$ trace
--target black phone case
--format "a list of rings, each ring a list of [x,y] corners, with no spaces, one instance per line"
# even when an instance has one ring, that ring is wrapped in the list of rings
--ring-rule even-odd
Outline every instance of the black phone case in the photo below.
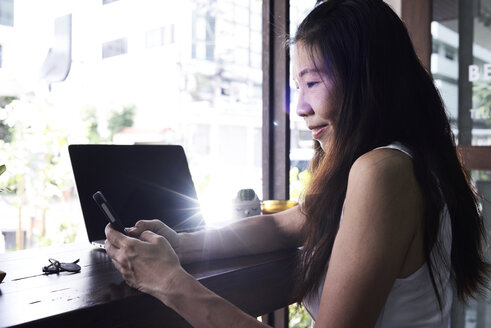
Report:
[[[125,234],[124,228],[125,230],[125,228],[121,221],[118,217],[116,213],[102,193],[103,192],[97,191],[98,192],[94,193],[92,197],[100,209],[111,224],[113,228],[122,233]],[[108,215],[103,207],[103,203],[105,205],[107,209],[111,214],[113,218],[113,219]]]

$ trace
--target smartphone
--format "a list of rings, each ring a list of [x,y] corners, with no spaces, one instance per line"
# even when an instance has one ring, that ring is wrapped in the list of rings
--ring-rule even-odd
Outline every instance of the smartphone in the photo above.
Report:
[[[114,210],[110,205],[107,200],[102,193],[103,192],[98,191],[92,195],[93,198],[97,204],[98,206],[105,215],[115,230],[116,230],[124,234],[125,234],[124,230],[125,228],[121,221]]]

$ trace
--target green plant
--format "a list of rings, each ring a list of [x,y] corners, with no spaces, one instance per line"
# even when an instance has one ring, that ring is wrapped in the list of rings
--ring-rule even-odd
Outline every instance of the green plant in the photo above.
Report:
[[[6,165],[0,165],[0,175],[2,175],[6,170]],[[9,191],[11,190],[7,187],[0,187],[0,192],[4,192]]]
[[[86,105],[82,110],[81,115],[82,121],[86,124],[87,138],[89,143],[98,143],[105,142],[104,138],[100,135],[97,115],[97,111],[96,107]]]
[[[491,124],[491,85],[487,83],[481,83],[473,86],[473,93],[474,111],[473,115],[478,119],[484,120],[489,127]]]
[[[289,306],[289,328],[308,328],[312,326],[312,320],[310,316],[302,304],[296,303]]]
[[[111,133],[111,138],[115,134],[119,132],[124,128],[133,126],[136,109],[136,105],[125,105],[120,112],[116,111],[113,111],[109,119],[108,124],[108,128]]]
[[[3,199],[8,206],[14,206],[17,210],[17,229],[16,248],[20,249],[29,244],[24,242],[23,225],[21,220],[30,219],[27,236],[33,236],[34,221],[40,222],[40,234],[44,235],[46,231],[47,210],[52,202],[58,201],[63,197],[62,192],[70,187],[72,178],[66,151],[68,141],[66,127],[62,121],[53,120],[57,115],[52,104],[43,100],[24,97],[9,103],[2,111],[3,122],[13,131],[10,142],[0,141],[0,158],[5,159],[13,169],[9,169],[7,184],[10,189],[9,197]]]
[[[309,182],[311,177],[309,170],[300,171],[298,167],[292,167],[290,170],[290,200],[301,200],[302,193]]]
[[[13,130],[9,125],[4,122],[4,118],[1,112],[0,115],[0,140],[2,140],[5,142],[9,142],[12,140]],[[0,110],[4,109],[5,107],[13,101],[18,99],[17,97],[7,96],[0,96]]]
[[[63,244],[72,243],[76,241],[78,225],[72,222],[63,222],[58,225],[56,234],[35,236],[36,244],[40,246],[49,246],[57,244]]]

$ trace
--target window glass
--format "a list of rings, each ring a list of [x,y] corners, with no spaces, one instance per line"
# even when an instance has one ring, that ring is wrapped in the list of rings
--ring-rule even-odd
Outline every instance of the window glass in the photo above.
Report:
[[[488,16],[491,9],[491,1],[487,0],[479,1],[474,0],[466,2],[469,14],[470,28],[463,36],[459,35],[459,10],[457,1],[435,0],[433,4],[433,20],[431,28],[432,34],[433,49],[440,46],[443,50],[439,52],[433,51],[431,59],[431,71],[442,96],[455,132],[459,134],[457,122],[469,119],[470,123],[466,126],[469,131],[460,131],[460,135],[467,133],[472,137],[462,143],[477,145],[491,145],[491,109],[490,105],[491,93],[491,39],[489,35],[491,29]],[[470,58],[463,58],[461,62],[465,63],[463,67],[459,67],[459,38],[463,41],[471,40],[463,44],[469,44],[470,49],[460,49]],[[459,118],[459,71],[465,72],[466,80],[460,82],[465,88],[467,83],[471,84],[471,88],[460,90],[461,106]]]
[[[307,170],[308,165],[313,155],[313,151],[312,147],[313,143],[311,131],[307,129],[304,120],[295,113],[298,99],[298,91],[291,75],[290,82],[290,96],[291,102],[290,107],[291,111],[290,120],[291,133],[290,148],[290,199],[294,200],[298,200],[309,178]],[[298,26],[306,16],[313,8],[316,0],[310,1],[290,1],[290,35],[294,36]],[[291,65],[290,66],[290,72],[292,72]],[[291,54],[292,49],[290,49],[290,58]]]
[[[433,0],[433,21],[431,27],[433,49],[438,45],[442,50],[438,52],[433,52],[431,56],[431,71],[443,99],[454,131],[457,136],[459,145],[491,146],[491,40],[489,36],[491,32],[491,0],[472,0],[468,1],[446,0]],[[489,297],[478,301],[472,301],[466,305],[463,323],[457,327],[487,327],[491,325],[490,315],[491,311],[489,307],[490,301]],[[471,180],[480,195],[486,199],[491,199],[491,171],[471,171]],[[487,201],[481,203],[488,239],[491,225],[491,209]],[[491,253],[488,249],[488,262],[491,257]]]
[[[311,131],[307,129],[304,120],[296,114],[296,110],[298,98],[298,92],[292,74],[292,66],[290,62],[290,127],[291,131],[290,138],[290,177],[289,181],[290,199],[298,201],[301,197],[303,191],[310,177],[307,168],[313,154],[312,144],[313,144]],[[306,16],[313,8],[315,4],[315,0],[304,1],[296,0],[290,0],[290,36],[294,37],[297,27]],[[289,318],[291,327],[308,327],[312,326],[312,321],[310,316],[302,305],[296,303],[289,306]],[[290,59],[292,54],[292,48],[290,48]]]
[[[252,188],[262,198],[261,138],[262,118],[261,24],[252,26],[249,22],[261,22],[262,2],[235,0],[183,0],[175,1],[141,0],[107,1],[24,0],[15,3],[15,26],[1,27],[0,43],[4,52],[0,82],[0,164],[6,164],[8,170],[0,176],[0,188],[9,187],[10,191],[0,192],[0,251],[86,240],[86,234],[67,150],[68,143],[111,143],[124,144],[143,143],[178,144],[184,147],[207,225],[215,225],[230,217],[228,209],[239,189]],[[61,30],[54,26],[60,17],[67,17]]]
[[[122,38],[120,39],[114,40],[106,42],[103,43],[102,48],[102,59],[115,56],[125,54],[128,52],[127,38]]]
[[[164,39],[165,27],[161,27],[161,28],[154,29],[146,32],[146,47],[149,48],[161,46],[164,44]]]
[[[439,52],[439,44],[435,42],[433,42],[432,45],[432,54],[438,54]]]

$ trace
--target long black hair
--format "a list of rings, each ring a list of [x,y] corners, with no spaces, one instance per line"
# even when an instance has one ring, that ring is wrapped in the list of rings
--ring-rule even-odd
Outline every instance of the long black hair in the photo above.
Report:
[[[441,307],[441,299],[435,282],[436,266],[430,255],[434,247],[441,252],[441,246],[437,241],[444,209],[446,204],[451,219],[452,243],[450,262],[452,275],[458,297],[464,301],[479,292],[486,286],[490,269],[484,258],[485,229],[478,208],[477,197],[470,185],[457,154],[454,139],[441,98],[430,75],[423,67],[414,50],[405,26],[391,8],[381,0],[328,0],[317,5],[301,23],[292,42],[300,45],[310,53],[313,60],[320,57],[324,71],[333,81],[340,98],[335,128],[328,149],[324,150],[315,142],[315,154],[310,166],[313,176],[307,190],[302,208],[307,218],[305,229],[307,237],[301,254],[300,277],[297,298],[301,298],[318,288],[325,273],[339,225],[343,202],[346,195],[349,170],[356,159],[363,154],[375,148],[397,141],[412,150],[414,171],[424,196],[424,253],[435,292]]]

